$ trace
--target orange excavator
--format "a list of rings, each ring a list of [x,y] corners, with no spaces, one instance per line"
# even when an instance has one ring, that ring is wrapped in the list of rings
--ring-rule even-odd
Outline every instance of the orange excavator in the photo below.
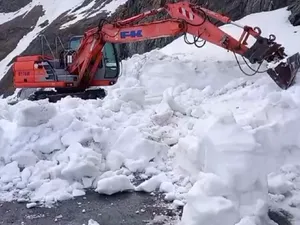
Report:
[[[103,98],[107,95],[103,88],[88,89],[92,87],[110,86],[117,83],[120,73],[120,61],[116,44],[134,42],[172,36],[183,35],[187,44],[193,44],[200,48],[207,41],[234,53],[237,60],[237,55],[241,55],[245,62],[254,73],[250,75],[267,72],[280,88],[287,89],[293,84],[300,65],[300,55],[297,53],[287,58],[283,47],[275,41],[275,35],[270,34],[268,38],[262,37],[260,28],[241,25],[232,21],[226,16],[186,1],[167,4],[163,7],[145,12],[129,18],[109,23],[105,19],[101,19],[98,26],[87,31],[81,36],[75,36],[70,40],[68,48],[61,51],[57,58],[41,54],[25,56],[18,56],[13,64],[14,84],[15,88],[42,88],[29,96],[29,100],[49,99],[49,101],[54,102],[68,95],[88,99]],[[226,24],[231,24],[241,28],[241,37],[237,40],[212,23],[211,18]],[[170,18],[146,23],[135,23],[140,20],[164,11],[168,13]],[[264,61],[277,66],[263,71],[251,68],[246,59],[252,64],[256,64],[260,67]],[[249,48],[247,41],[251,35],[255,39],[255,43]],[[194,41],[188,41],[187,34],[194,36]],[[47,87],[55,90],[46,91]]]

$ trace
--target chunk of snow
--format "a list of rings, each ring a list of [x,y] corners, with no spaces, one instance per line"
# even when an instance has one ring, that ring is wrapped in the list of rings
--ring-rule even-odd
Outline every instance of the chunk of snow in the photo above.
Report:
[[[66,180],[58,179],[59,178],[51,180],[46,180],[42,183],[40,187],[38,187],[31,197],[32,201],[39,202],[45,202],[45,204],[49,205],[53,203],[53,202],[66,200],[72,198],[72,194],[68,191],[68,188],[70,184]]]
[[[273,194],[280,194],[284,195],[287,194],[294,189],[294,187],[293,183],[288,180],[283,174],[276,175],[274,174],[270,174],[268,177],[268,182],[269,192]]]
[[[88,224],[89,225],[100,225],[98,222],[92,219],[89,219]]]
[[[254,220],[256,220],[255,217],[245,217],[241,219],[242,220],[235,225],[257,225],[256,221]]]
[[[11,158],[13,160],[18,163],[19,167],[28,167],[33,165],[39,160],[37,156],[30,150],[29,149],[26,151],[18,152],[12,155]]]
[[[168,149],[166,145],[144,138],[142,134],[139,132],[137,128],[133,127],[127,127],[116,141],[112,148],[114,151],[118,151],[123,154],[125,158],[136,160],[141,160],[143,159],[149,161],[155,158],[159,153],[163,153],[166,154]]]
[[[225,225],[229,225],[236,224],[239,220],[239,214],[237,210],[231,201],[220,196],[214,197],[199,196],[195,196],[193,201],[191,200],[186,204],[183,210],[182,221],[182,225],[199,225],[197,224],[206,225],[218,225],[221,223]]]
[[[134,172],[132,173],[139,172],[144,172],[144,171],[148,164],[149,163],[148,160],[144,159],[137,160],[127,159],[126,159],[124,163],[124,166],[130,170],[128,171]]]
[[[14,161],[10,163],[1,168],[0,169],[0,181],[6,183],[12,182],[15,178],[19,178],[21,174],[20,175],[20,170],[16,161]]]
[[[107,156],[106,159],[106,164],[108,169],[114,171],[120,169],[124,162],[125,158],[121,152],[115,151],[110,151]]]
[[[129,88],[123,88],[116,90],[115,95],[116,93],[116,98],[117,98],[123,101],[127,102],[132,101],[138,104],[143,105],[144,105],[145,101],[145,88],[139,87],[133,87]]]
[[[90,131],[88,130],[90,129],[84,129],[86,130],[72,131],[71,131],[65,134],[61,137],[61,141],[65,146],[69,146],[73,143],[76,142],[83,143],[92,140],[92,136]]]
[[[205,157],[205,153],[203,148],[202,148],[200,140],[197,137],[193,136],[186,136],[184,137],[179,139],[178,144],[176,147],[175,151],[174,166],[175,166],[187,172],[191,175],[197,174],[200,171],[204,169]]]
[[[25,207],[30,208],[32,208],[38,205],[35,203],[29,203],[25,205],[27,206]]]
[[[118,175],[111,177],[102,179],[98,181],[96,190],[95,191],[101,194],[111,195],[116,193],[119,192],[129,191],[134,190],[134,187],[130,180],[129,180],[127,176],[123,175]]]
[[[72,196],[76,197],[80,196],[84,196],[85,195],[85,191],[76,189],[75,188],[72,192]]]
[[[66,178],[78,180],[86,176],[92,176],[94,177],[100,174],[102,161],[102,155],[96,152],[91,149],[86,147],[82,147],[82,145],[78,143],[74,143],[67,148],[66,151],[56,157],[63,163],[67,163],[61,171],[61,174]]]
[[[159,188],[162,183],[168,181],[168,180],[167,176],[163,173],[159,173],[161,174],[154,176],[148,180],[145,181],[139,185],[134,189],[137,191],[152,192],[154,191],[158,188]]]
[[[63,148],[63,146],[60,138],[60,134],[58,133],[50,133],[46,136],[43,136],[36,141],[35,144],[35,149],[38,150],[43,153],[48,154],[56,150],[59,150]]]
[[[182,219],[183,224],[202,224],[206,225],[213,224],[219,224],[222,220],[222,223],[228,224],[234,224],[239,221],[240,215],[237,207],[233,201],[231,200],[233,196],[230,190],[222,180],[217,175],[211,174],[200,174],[200,180],[195,183],[188,193],[187,198],[187,203],[184,208],[183,212]]]
[[[247,215],[247,213],[251,212],[251,205],[256,204],[256,200],[259,199],[267,201],[267,173],[265,169],[265,162],[266,158],[252,134],[241,128],[231,116],[224,116],[208,130],[207,136],[203,138],[202,147],[205,151],[205,172],[211,172],[220,176],[227,184],[231,189],[235,190],[240,206],[240,211],[242,215]]]
[[[56,108],[52,105],[37,105],[35,106],[29,106],[29,107],[19,111],[16,116],[17,121],[16,121],[18,125],[23,126],[33,127],[46,123],[52,118],[56,115]]]
[[[167,193],[174,192],[175,190],[175,188],[173,184],[171,183],[173,182],[162,182],[160,186],[160,189],[158,189],[162,192]]]
[[[185,205],[182,201],[178,200],[174,200],[173,203],[176,207],[181,207]]]

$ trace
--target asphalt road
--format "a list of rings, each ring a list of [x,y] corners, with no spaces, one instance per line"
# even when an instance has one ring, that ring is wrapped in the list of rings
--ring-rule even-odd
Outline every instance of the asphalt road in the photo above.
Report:
[[[0,225],[88,225],[88,221],[91,219],[98,222],[101,225],[175,225],[174,220],[181,215],[181,209],[174,210],[168,208],[159,195],[153,196],[147,193],[134,192],[132,193],[121,193],[110,196],[103,195],[90,191],[85,196],[61,202],[51,208],[45,208],[37,207],[27,209],[26,203],[10,202],[6,202],[0,203]],[[287,212],[281,211],[273,212],[269,211],[269,217],[274,221],[280,225],[291,225],[290,220],[293,218]]]
[[[88,220],[92,219],[102,225],[140,225],[147,224],[160,225],[173,224],[167,221],[176,218],[176,214],[180,213],[179,210],[172,210],[165,206],[160,205],[163,201],[158,196],[154,196],[144,193],[123,193],[110,196],[100,195],[93,192],[89,192],[84,196],[62,202],[51,208],[45,208],[37,207],[27,209],[25,203],[9,202],[0,203],[0,224],[7,225],[88,225]],[[160,222],[152,221],[154,219]]]

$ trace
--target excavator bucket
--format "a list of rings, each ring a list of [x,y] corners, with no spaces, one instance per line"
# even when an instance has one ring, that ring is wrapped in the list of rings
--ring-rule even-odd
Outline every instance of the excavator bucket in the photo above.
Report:
[[[285,90],[289,88],[294,82],[297,73],[300,67],[300,54],[296,53],[286,59],[286,62],[281,62],[274,68],[270,68],[266,71],[269,75],[276,83],[279,87]]]

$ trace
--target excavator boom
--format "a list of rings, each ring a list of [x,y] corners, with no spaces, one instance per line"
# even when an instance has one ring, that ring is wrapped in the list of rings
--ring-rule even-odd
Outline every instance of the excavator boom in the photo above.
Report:
[[[283,47],[279,44],[275,42],[275,35],[271,35],[267,38],[261,36],[261,30],[257,27],[244,26],[234,22],[229,18],[205,8],[192,4],[187,1],[167,4],[163,7],[145,12],[129,18],[109,23],[105,19],[100,20],[99,25],[96,27],[86,31],[77,44],[76,48],[69,48],[61,52],[59,59],[52,57],[47,57],[42,55],[28,56],[18,56],[13,66],[15,87],[20,88],[37,87],[50,87],[54,88],[61,93],[81,93],[90,87],[95,86],[105,86],[114,85],[117,81],[120,73],[118,52],[115,44],[122,43],[128,43],[173,36],[191,34],[194,38],[194,42],[189,42],[185,39],[188,44],[193,44],[199,48],[203,46],[198,44],[200,40],[214,44],[246,59],[252,64],[257,64],[261,65],[264,61],[273,64],[279,63],[276,68],[270,68],[266,71],[279,87],[286,89],[291,86],[294,80],[300,66],[300,57],[299,53],[287,58]],[[241,28],[241,35],[238,40],[222,30],[211,22],[212,18],[224,23],[229,23]],[[145,18],[159,13],[166,12],[170,18],[146,23],[136,23]],[[251,47],[248,44],[249,37],[255,38],[255,42]],[[99,97],[104,97],[104,92],[102,91]],[[256,70],[253,75],[262,72]],[[286,62],[281,61],[285,58]]]

